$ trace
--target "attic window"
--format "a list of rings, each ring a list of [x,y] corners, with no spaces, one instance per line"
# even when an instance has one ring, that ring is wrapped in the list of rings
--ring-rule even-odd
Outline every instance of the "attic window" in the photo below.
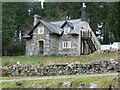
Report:
[[[39,28],[38,26],[38,34],[44,34],[44,26],[40,26]]]
[[[62,43],[63,49],[67,48],[71,48],[71,41],[62,41]]]
[[[70,27],[64,27],[64,34],[68,34],[66,33],[70,32]]]

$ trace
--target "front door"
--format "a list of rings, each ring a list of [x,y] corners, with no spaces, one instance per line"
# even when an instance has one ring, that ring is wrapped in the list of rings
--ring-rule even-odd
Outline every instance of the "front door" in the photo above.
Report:
[[[39,53],[42,54],[44,53],[44,42],[43,41],[39,41]]]

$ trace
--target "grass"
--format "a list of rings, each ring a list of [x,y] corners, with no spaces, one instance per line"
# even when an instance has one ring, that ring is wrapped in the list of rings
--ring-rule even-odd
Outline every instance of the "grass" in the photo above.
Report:
[[[65,57],[57,56],[34,56],[30,57],[26,56],[3,56],[2,59],[2,66],[12,65],[16,63],[17,62],[19,62],[24,65],[27,64],[34,64],[32,65],[42,64],[46,65],[55,64],[72,63],[76,62],[85,63],[92,61],[99,60],[103,60],[108,59],[106,60],[112,59],[116,59],[118,58],[118,54],[115,52],[111,52],[107,54],[102,54],[94,53],[89,55],[79,56],[63,56]]]
[[[36,77],[34,78],[44,77],[44,78],[49,76],[10,76],[12,77],[8,76],[10,77],[0,77],[0,80],[7,80],[16,79],[29,78],[33,78]],[[70,74],[72,75],[67,75],[68,76],[75,76],[73,75],[78,76],[79,76],[83,77],[89,75],[95,75],[93,74],[81,74],[75,75],[77,74]],[[111,73],[115,74],[113,73],[119,73],[117,72],[107,72],[102,74],[113,74]],[[66,76],[66,75],[60,75],[61,76]],[[59,76],[59,75],[55,75],[55,76]]]
[[[76,78],[66,78],[56,79],[40,80],[35,80],[37,81],[33,80],[27,80],[29,81],[25,80],[21,81],[9,82],[3,82],[2,84],[2,88],[47,88],[45,87],[52,88],[65,88],[67,87],[58,85],[58,83],[63,82],[70,81],[68,82],[73,82],[73,84],[72,88],[78,88],[80,84],[81,83],[85,83],[86,87],[85,85],[85,88],[89,88],[90,83],[94,83],[98,85],[97,86],[100,88],[109,88],[107,87],[111,84],[115,86],[116,87],[118,87],[118,82],[114,79],[119,77],[117,76],[94,76],[96,77],[92,77]],[[16,85],[16,82],[22,83],[22,85]]]
[[[116,52],[111,52],[107,54],[105,54],[93,53],[93,54],[81,56],[63,56],[65,57],[57,56],[34,56],[30,57],[24,56],[3,56],[2,59],[2,66],[12,65],[16,63],[17,62],[19,62],[24,65],[27,64],[31,64],[35,65],[42,64],[46,65],[55,64],[73,63],[76,62],[85,63],[97,60],[99,61],[104,60],[116,59],[117,61],[118,57],[118,53]],[[77,78],[70,78],[62,79],[64,78],[58,79],[41,80],[27,80],[19,81],[19,82],[23,84],[21,85],[16,86],[16,82],[18,81],[13,82],[6,82],[0,83],[0,87],[5,88],[44,88],[48,87],[53,88],[65,88],[67,87],[59,86],[58,87],[58,83],[66,81],[73,82],[73,84],[72,88],[76,88],[80,86],[79,85],[80,83],[84,83],[86,84],[86,88],[88,88],[90,83],[92,82],[97,84],[99,86],[97,87],[103,88],[107,88],[109,84],[111,84],[115,86],[118,86],[118,82],[112,79],[117,78],[117,76],[95,76],[97,77],[93,77]],[[19,77],[9,77],[7,78],[1,78],[4,79],[8,79],[17,78],[21,78]]]

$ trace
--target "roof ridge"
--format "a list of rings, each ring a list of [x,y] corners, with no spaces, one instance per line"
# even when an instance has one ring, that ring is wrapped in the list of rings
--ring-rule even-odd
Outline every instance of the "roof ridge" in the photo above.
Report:
[[[41,21],[46,23],[49,24],[53,25],[57,27],[59,26],[50,22],[48,22],[41,20]]]
[[[58,22],[62,21],[60,22],[65,21],[67,20],[60,20],[56,21],[49,22],[51,23]],[[82,20],[80,18],[78,19],[72,19],[66,21],[77,20]]]

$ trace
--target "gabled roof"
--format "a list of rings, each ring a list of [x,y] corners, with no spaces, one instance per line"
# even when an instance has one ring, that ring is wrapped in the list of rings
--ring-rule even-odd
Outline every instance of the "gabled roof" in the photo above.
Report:
[[[62,28],[67,24],[73,29],[67,34],[79,34],[79,32],[81,29],[81,27],[84,27],[85,30],[88,30],[88,24],[89,26],[88,22],[84,21],[81,21],[81,19],[75,19],[73,20],[64,20],[60,21],[50,22],[49,23],[42,20],[38,20],[40,21],[33,27],[31,31],[24,36],[24,38],[28,38],[32,36],[32,34],[35,29],[35,27],[36,29],[41,22],[48,30],[50,30],[51,33],[55,33],[56,34],[61,35],[64,30]]]
[[[51,23],[47,23],[47,22],[41,20],[41,24],[42,22],[44,26],[49,29],[52,33],[61,34],[62,33],[62,29],[61,31],[59,26],[58,28],[58,26]]]
[[[53,33],[60,34],[58,35],[62,34],[62,29],[61,31],[59,26],[58,28],[58,26],[51,23],[48,23],[42,20],[40,20],[32,29],[32,30],[22,37],[25,38],[31,38],[34,30],[35,30],[35,27],[36,29],[41,22],[48,30],[49,30]]]
[[[64,24],[59,27],[63,28],[66,24],[72,28],[74,28],[73,23],[72,23],[67,20],[63,23]]]
[[[66,20],[68,21],[64,20],[62,21],[50,22],[52,23],[60,27],[61,27],[65,24],[69,24],[72,28],[73,26],[73,30],[68,33],[70,34],[79,34],[79,30],[81,30],[81,27],[84,27],[85,30],[89,30],[88,29],[87,25],[88,27],[88,22],[84,21],[81,21],[81,19],[75,19],[71,20]]]
[[[39,21],[32,29],[32,30],[27,33],[23,36],[24,39],[31,38],[32,38],[32,35],[34,30],[40,23]]]

